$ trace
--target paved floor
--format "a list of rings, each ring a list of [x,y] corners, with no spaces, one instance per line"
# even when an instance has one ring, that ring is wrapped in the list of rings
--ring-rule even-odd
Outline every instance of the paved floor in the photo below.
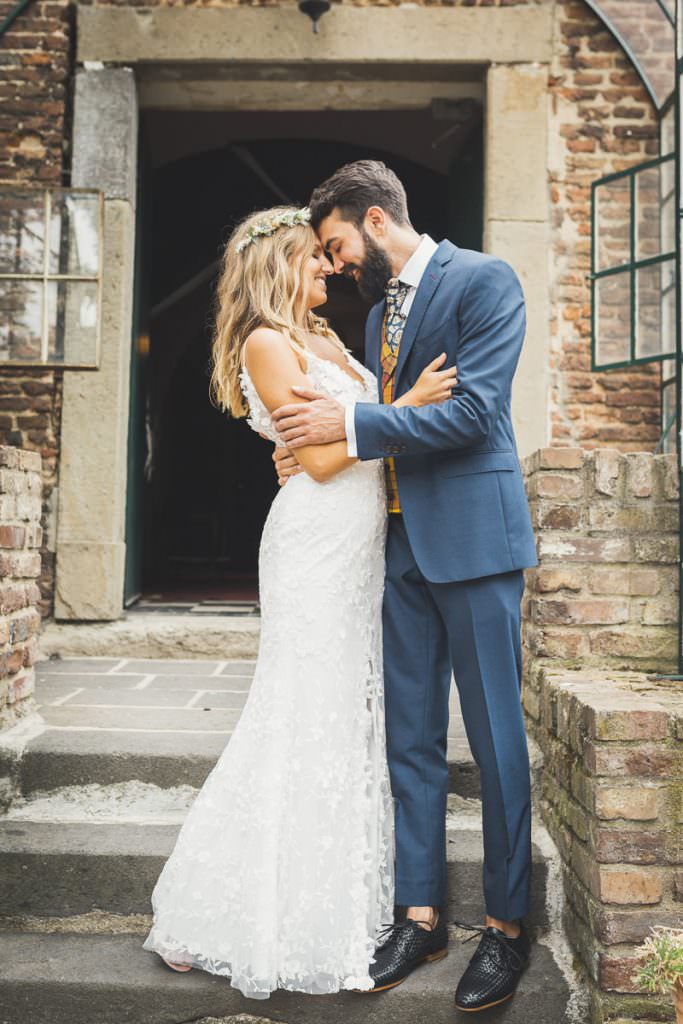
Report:
[[[244,706],[253,676],[255,662],[251,660],[234,660],[230,661],[85,657],[42,661],[36,665],[36,695],[41,715],[48,729],[61,732],[102,730],[107,732],[146,733],[200,733],[229,738]],[[459,711],[457,692],[453,686],[451,701],[451,719],[449,733],[449,759],[454,760],[469,760],[470,756]]]

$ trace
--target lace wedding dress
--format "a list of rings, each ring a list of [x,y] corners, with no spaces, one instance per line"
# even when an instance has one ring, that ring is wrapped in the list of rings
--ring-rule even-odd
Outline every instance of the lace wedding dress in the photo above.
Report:
[[[358,462],[326,483],[317,483],[302,472],[277,493],[264,527],[259,556],[261,637],[253,684],[234,735],[195,800],[153,892],[154,923],[143,947],[171,960],[230,977],[232,985],[251,998],[266,998],[276,987],[318,994],[373,987],[368,972],[378,930],[393,921],[393,811],[385,753],[381,626],[386,518],[382,463]],[[344,403],[377,401],[376,378],[350,356],[346,357],[360,381],[332,362],[310,354],[307,373],[315,388]],[[245,367],[241,379],[253,429],[280,443]]]

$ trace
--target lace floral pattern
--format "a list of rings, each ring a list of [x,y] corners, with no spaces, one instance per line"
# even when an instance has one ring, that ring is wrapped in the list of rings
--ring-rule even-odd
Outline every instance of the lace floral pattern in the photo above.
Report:
[[[171,960],[230,977],[232,985],[250,998],[264,998],[277,988],[322,994],[345,988],[370,989],[369,969],[377,931],[393,919],[393,811],[385,753],[381,626],[386,516],[382,464],[358,463],[322,485],[302,473],[289,481],[273,501],[263,532],[259,558],[262,623],[259,653],[249,698],[233,736],[193,804],[153,893],[154,924],[143,946]],[[350,366],[362,379],[355,380],[337,364],[312,355],[307,371],[314,387],[344,403],[377,401],[377,379],[349,355]],[[270,419],[245,368],[241,379],[253,429],[277,441]]]

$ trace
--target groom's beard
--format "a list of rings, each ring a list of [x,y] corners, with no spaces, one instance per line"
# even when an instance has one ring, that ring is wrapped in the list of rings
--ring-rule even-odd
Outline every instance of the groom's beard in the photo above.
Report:
[[[362,228],[361,233],[365,247],[365,256],[362,264],[356,266],[359,272],[357,283],[358,290],[364,299],[374,304],[385,298],[386,284],[392,276],[392,268],[386,253]]]

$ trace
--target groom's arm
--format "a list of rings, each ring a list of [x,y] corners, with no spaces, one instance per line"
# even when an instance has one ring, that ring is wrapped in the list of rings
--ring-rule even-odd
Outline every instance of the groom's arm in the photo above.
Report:
[[[458,355],[458,387],[451,400],[437,405],[398,408],[388,405],[356,404],[354,418],[355,438],[358,456],[363,460],[470,447],[483,443],[491,432],[510,390],[524,338],[525,328],[524,298],[517,276],[508,264],[497,260],[486,262],[474,272],[461,301]]]
[[[308,444],[327,444],[347,438],[347,443],[355,437],[358,458],[364,460],[473,447],[484,442],[491,432],[510,391],[525,334],[524,298],[517,276],[509,265],[501,260],[490,260],[476,269],[467,285],[459,308],[458,387],[450,401],[419,407],[357,403],[353,415],[338,402],[305,389],[294,387],[294,393],[309,400],[306,404],[288,404],[273,412],[273,422],[286,444],[292,449]],[[349,456],[357,454],[350,445],[347,449]]]

